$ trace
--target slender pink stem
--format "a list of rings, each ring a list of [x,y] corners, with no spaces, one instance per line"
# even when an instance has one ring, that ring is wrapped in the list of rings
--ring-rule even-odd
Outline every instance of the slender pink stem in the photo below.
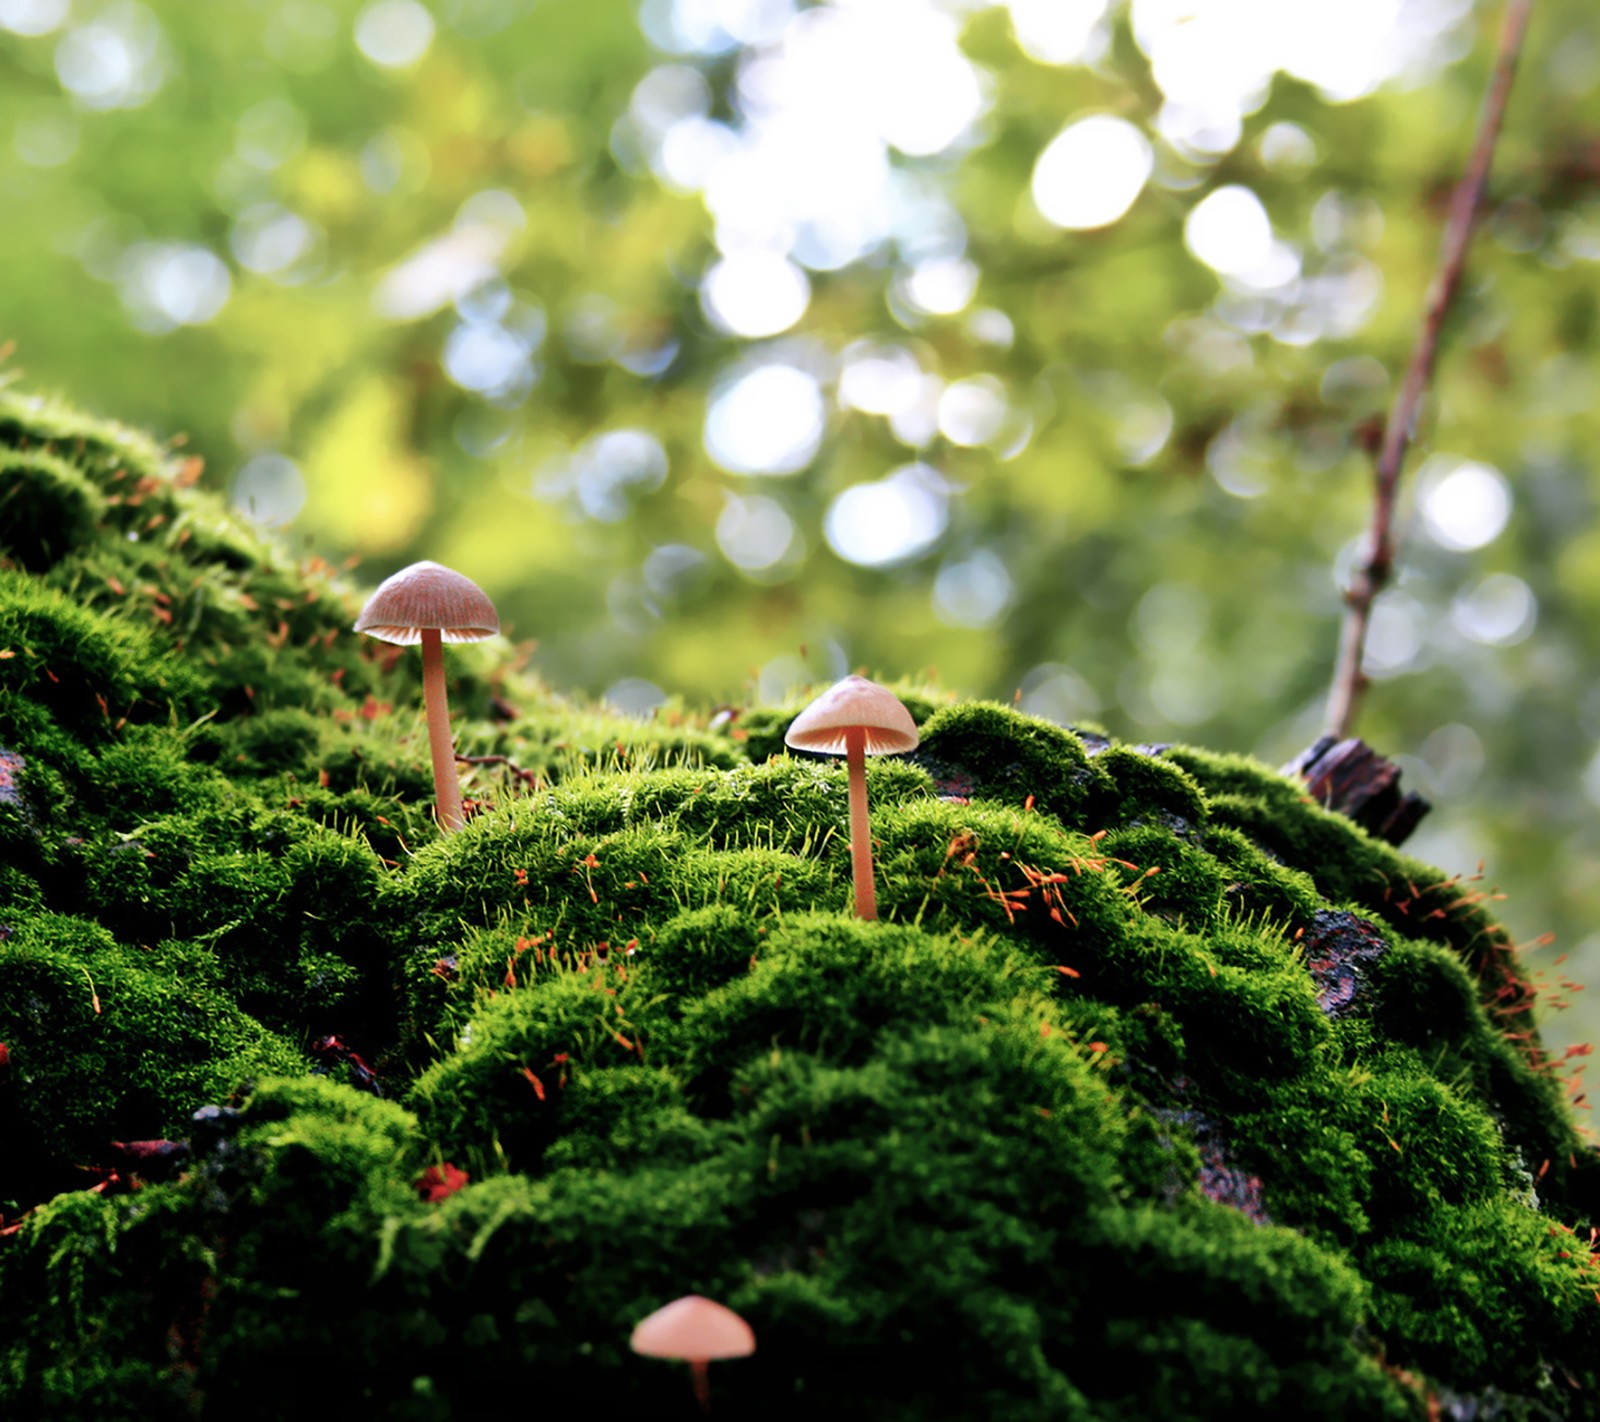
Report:
[[[1326,732],[1339,738],[1347,735],[1366,684],[1361,664],[1374,601],[1389,581],[1395,555],[1392,527],[1398,480],[1422,401],[1435,367],[1441,330],[1460,284],[1472,233],[1487,181],[1533,0],[1508,0],[1495,65],[1472,152],[1452,199],[1437,266],[1426,300],[1424,318],[1397,397],[1389,413],[1376,461],[1374,510],[1365,553],[1345,595],[1347,607],[1325,719]]]
[[[690,1365],[694,1395],[702,1413],[709,1416],[710,1410],[709,1367],[708,1359],[690,1359]]]
[[[442,832],[453,832],[463,827],[465,820],[459,783],[456,772],[453,738],[450,728],[441,633],[436,629],[423,629],[421,633],[424,699],[436,798],[436,818]]]
[[[866,730],[861,727],[850,727],[845,730],[850,818],[850,838],[856,915],[865,920],[877,920],[877,911],[865,772],[865,750]]]

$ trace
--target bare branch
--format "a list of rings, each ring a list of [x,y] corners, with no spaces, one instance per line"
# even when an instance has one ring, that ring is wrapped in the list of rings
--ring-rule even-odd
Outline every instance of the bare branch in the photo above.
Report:
[[[1348,733],[1365,686],[1362,660],[1373,604],[1391,576],[1395,554],[1393,523],[1399,475],[1436,362],[1441,329],[1459,288],[1467,252],[1483,196],[1533,0],[1508,0],[1492,77],[1468,165],[1453,194],[1438,261],[1426,301],[1422,323],[1399,392],[1390,411],[1376,458],[1374,507],[1364,558],[1355,571],[1345,595],[1347,607],[1325,721],[1326,733],[1342,739]]]

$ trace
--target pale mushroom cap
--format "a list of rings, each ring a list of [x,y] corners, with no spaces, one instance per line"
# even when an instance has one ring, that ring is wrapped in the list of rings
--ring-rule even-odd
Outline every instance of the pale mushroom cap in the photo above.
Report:
[[[466,642],[482,640],[500,632],[497,610],[482,589],[464,575],[429,560],[407,566],[383,581],[368,600],[355,623],[353,629],[384,641],[404,645],[419,643],[423,629],[438,629],[444,642]]]
[[[916,748],[920,737],[909,711],[890,690],[861,676],[851,675],[836,683],[810,704],[791,724],[784,739],[787,745],[796,749],[841,755],[847,750],[845,733],[848,728],[861,727],[866,731],[865,750],[868,755],[905,752]]]
[[[671,1302],[641,1320],[633,1330],[630,1345],[635,1352],[649,1356],[695,1361],[705,1361],[745,1356],[755,1352],[755,1336],[748,1323],[735,1312],[714,1301],[698,1295],[689,1295]]]

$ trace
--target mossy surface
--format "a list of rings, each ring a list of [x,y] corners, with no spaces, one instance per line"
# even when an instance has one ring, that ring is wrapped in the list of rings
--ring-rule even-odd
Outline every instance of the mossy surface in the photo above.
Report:
[[[1532,1027],[1535,992],[1480,894],[1373,840],[1269,770],[1238,757],[1115,746],[997,706],[906,689],[924,741],[914,756],[869,764],[881,922],[851,918],[845,778],[837,762],[782,751],[794,706],[628,721],[547,695],[490,648],[449,655],[469,824],[446,839],[433,828],[416,659],[350,634],[358,596],[324,565],[295,566],[191,487],[195,468],[140,436],[0,393],[0,1411],[34,1418],[279,1418],[296,1408],[433,1422],[500,1415],[508,1394],[605,1415],[695,1416],[682,1370],[628,1352],[632,1323],[683,1292],[711,1294],[751,1320],[759,1352],[713,1370],[715,1415],[900,1419],[1600,1417],[1600,1275],[1591,1252],[1600,1174]]]

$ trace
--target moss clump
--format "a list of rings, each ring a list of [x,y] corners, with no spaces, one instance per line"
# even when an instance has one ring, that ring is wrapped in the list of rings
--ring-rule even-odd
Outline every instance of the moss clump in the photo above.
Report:
[[[1029,801],[1069,823],[1080,822],[1091,807],[1098,809],[1116,797],[1112,779],[1092,764],[1079,738],[1055,724],[993,704],[967,703],[938,712],[922,726],[922,740],[913,758],[929,770],[945,795],[964,800],[981,786],[985,798],[1020,806]]]
[[[924,742],[914,757],[869,765],[882,922],[852,919],[843,767],[781,751],[793,706],[632,722],[553,699],[486,654],[455,658],[471,820],[459,835],[436,836],[414,665],[345,633],[358,599],[319,563],[296,567],[193,488],[196,471],[140,437],[0,392],[0,606],[0,1331],[0,1408],[47,1418],[279,1417],[296,1407],[432,1422],[489,1415],[535,1378],[542,1407],[647,1416],[693,1415],[684,1377],[627,1352],[631,1323],[676,1294],[710,1293],[749,1317],[761,1347],[715,1376],[718,1413],[886,1419],[1263,1417],[1600,1416],[1600,1280],[1590,1248],[1600,1172],[1528,1027],[1532,990],[1479,898],[1310,803],[1297,785],[1239,757],[1115,746],[997,706],[913,693]],[[309,1392],[306,1359],[330,1361]]]
[[[162,948],[123,946],[99,926],[81,917],[9,911],[0,943],[0,1039],[9,1044],[0,1084],[0,1131],[8,1145],[0,1164],[0,1193],[11,1199],[74,1186],[75,1167],[104,1167],[115,1161],[113,1142],[157,1137],[204,1101],[224,1099],[250,1078],[307,1067],[295,1045],[240,1009],[204,956],[177,944]]]
[[[11,557],[25,569],[39,571],[91,541],[105,510],[104,498],[90,481],[65,460],[37,449],[0,453],[0,518],[7,528],[6,540]]]

